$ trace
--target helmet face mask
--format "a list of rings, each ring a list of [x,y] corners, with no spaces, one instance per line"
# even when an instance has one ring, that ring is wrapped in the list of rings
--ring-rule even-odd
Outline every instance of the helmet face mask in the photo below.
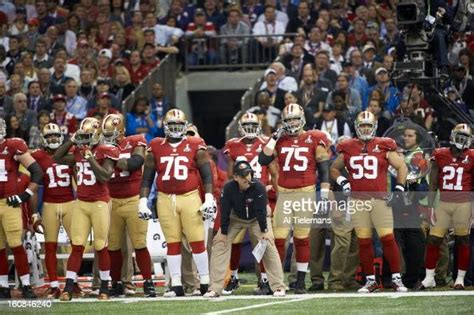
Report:
[[[6,123],[4,119],[2,118],[0,118],[0,141],[4,140],[6,137],[7,132],[6,129],[7,129],[6,127]]]
[[[105,144],[114,145],[116,144],[118,138],[119,138],[123,135],[125,131],[123,119],[122,115],[114,114],[110,114],[105,117],[102,123],[102,139]]]
[[[472,141],[472,132],[470,127],[465,124],[460,124],[453,128],[453,129],[451,133],[450,140],[450,144],[452,145],[459,150],[463,150],[469,148],[470,148]]]
[[[255,138],[261,135],[262,131],[259,118],[256,115],[252,113],[245,113],[241,118],[239,121],[239,131],[242,136],[251,139]]]
[[[283,127],[288,135],[296,135],[302,130],[306,123],[304,115],[304,111],[300,105],[292,103],[288,105],[283,109],[282,118]]]
[[[50,123],[46,125],[45,125],[42,130],[41,137],[43,142],[43,146],[46,148],[54,150],[59,148],[62,144],[64,139],[63,135],[59,126],[55,124],[51,123]]]
[[[365,111],[358,114],[358,115],[355,122],[355,127],[356,133],[359,139],[362,140],[367,141],[372,139],[375,137],[377,128],[377,121],[372,113]]]
[[[186,135],[188,124],[184,114],[181,110],[176,109],[172,109],[166,113],[164,120],[164,130],[165,134],[168,138],[179,139],[183,139]]]

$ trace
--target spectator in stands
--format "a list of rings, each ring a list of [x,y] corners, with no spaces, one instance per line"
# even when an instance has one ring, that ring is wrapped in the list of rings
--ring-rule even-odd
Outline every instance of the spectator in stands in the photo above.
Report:
[[[418,84],[414,83],[408,83],[403,90],[403,99],[410,99],[413,103],[415,108],[416,113],[421,116],[424,120],[424,125],[427,130],[431,130],[434,120],[434,110],[423,97],[423,93]]]
[[[129,68],[131,79],[132,84],[137,85],[148,75],[148,72],[146,68],[142,63],[140,52],[141,51],[135,50],[130,54],[130,66]]]
[[[65,18],[60,16],[56,18],[55,25],[56,28],[58,33],[58,43],[61,43],[62,47],[63,45],[67,51],[69,55],[73,55],[77,45],[77,34],[67,29],[68,26]]]
[[[96,90],[96,94],[95,92],[96,97],[88,101],[88,107],[87,105],[88,110],[95,108],[96,108],[98,103],[99,103],[100,97],[103,93],[108,93],[113,108],[119,110],[121,109],[121,105],[117,98],[110,92],[111,84],[109,80],[99,79],[98,81],[97,79]]]
[[[94,83],[94,79],[92,73],[92,71],[88,69],[83,69],[81,72],[81,83],[80,87],[78,91],[78,95],[89,101],[95,98],[95,92],[96,92]]]
[[[372,42],[375,48],[375,52],[377,56],[383,56],[383,55],[387,50],[387,48],[384,43],[380,36],[380,32],[378,24],[369,22],[367,32],[368,37],[368,41],[365,43],[367,44]]]
[[[289,91],[285,93],[284,100],[284,105],[286,106],[293,103],[298,104],[299,104],[298,97],[297,93],[293,91]]]
[[[171,46],[176,45],[184,33],[180,28],[176,28],[165,25],[159,24],[156,23],[156,16],[151,12],[146,13],[146,21],[147,27],[144,31],[144,36],[148,30],[153,30],[155,38],[154,44],[160,46]],[[154,25],[151,28],[150,25],[152,24]]]
[[[2,76],[7,77],[13,73],[14,69],[15,63],[11,58],[6,55],[6,50],[4,46],[0,44],[0,69],[2,72]]]
[[[138,97],[135,101],[131,110],[126,116],[126,135],[143,134],[149,143],[153,138],[158,137],[158,121],[149,107],[147,99],[143,97]]]
[[[97,76],[101,79],[111,79],[113,74],[113,67],[111,63],[112,57],[112,53],[110,49],[102,49],[99,53],[97,58],[99,67]]]
[[[207,18],[208,21],[213,23],[215,27],[216,30],[219,30],[226,22],[226,18],[224,14],[220,12],[217,6],[217,0],[205,0],[204,3],[204,10],[206,14]]]
[[[185,35],[186,39],[189,43],[190,50],[188,52],[188,57],[187,62],[189,65],[208,64],[215,64],[217,60],[215,49],[210,42],[209,38],[217,34],[214,24],[206,20],[206,16],[204,10],[200,9],[196,9],[194,17],[194,22],[188,24]]]
[[[68,59],[68,64],[73,64],[78,66],[82,68],[90,58],[89,53],[90,55],[90,50],[89,43],[85,40],[80,40],[77,44],[77,48],[75,51],[75,57],[69,60]]]
[[[235,64],[246,63],[248,50],[247,49],[248,38],[221,38],[220,55],[222,63]],[[228,11],[228,18],[227,23],[220,28],[220,35],[250,35],[250,27],[246,23],[242,21],[242,14],[240,10],[237,6],[232,6]]]
[[[117,65],[114,69],[113,85],[111,91],[116,97],[119,103],[121,103],[135,90],[135,86],[131,82],[130,74],[125,66],[121,65]]]
[[[359,75],[358,70],[357,72],[351,61],[348,61],[343,64],[343,70],[348,76],[350,87],[358,91],[361,96],[362,104],[364,104],[366,98],[368,93],[368,84],[365,78]]]
[[[16,15],[15,19],[9,28],[9,33],[12,35],[20,35],[27,32],[28,30],[27,19],[26,8],[23,6],[17,6],[16,9]]]
[[[48,110],[41,110],[43,111],[39,111],[37,116],[38,124],[37,126],[32,126],[32,127],[29,131],[29,140],[28,147],[31,149],[35,149],[40,148],[43,143],[43,138],[41,134],[41,131],[46,124],[50,123],[51,120],[50,115],[50,111]]]
[[[297,18],[290,18],[290,19],[287,25],[286,32],[289,33],[297,33],[301,28],[305,34],[309,34],[314,25],[315,25],[316,21],[310,14],[309,2],[305,1],[301,1],[298,5],[297,14]]]
[[[78,121],[82,120],[86,116],[87,112],[87,100],[84,98],[78,95],[78,86],[77,82],[73,79],[69,79],[65,85],[65,91],[66,105],[67,103],[66,110],[75,116]]]
[[[337,114],[335,106],[332,104],[326,104],[323,109],[322,115],[322,119],[317,120],[316,124],[315,124],[314,128],[322,131],[326,131],[331,137],[332,144],[335,145],[338,138],[344,136],[351,138],[352,134],[350,128],[348,124],[345,120],[336,117]]]
[[[254,24],[253,31],[254,36],[265,35],[284,34],[286,25],[277,19],[276,12],[276,7],[269,5],[265,7],[265,10],[258,22]],[[282,36],[268,36],[266,37],[257,37],[257,47],[256,51],[253,55],[259,58],[263,58],[263,60],[256,60],[257,62],[274,60],[277,55],[277,49],[283,38]]]
[[[46,68],[50,68],[52,65],[52,60],[48,54],[47,51],[47,41],[43,38],[39,38],[35,45],[35,53],[33,57],[33,61],[34,65],[37,69]]]
[[[47,30],[47,31],[45,36],[49,44],[48,54],[52,55],[56,55],[57,50],[61,48],[65,48],[63,44],[59,40],[59,36],[58,29],[54,26],[50,26]]]
[[[156,46],[153,44],[149,43],[145,43],[145,44],[142,51],[142,56],[143,58],[142,63],[145,70],[148,73],[152,72],[155,68],[159,65],[160,61],[157,57],[156,52]]]
[[[45,99],[49,99],[51,94],[51,83],[50,85],[51,79],[51,74],[48,68],[41,68],[38,72],[38,80],[40,84],[40,89],[42,94]]]
[[[9,88],[6,94],[13,97],[15,94],[24,92],[23,91],[23,81],[22,77],[18,74],[12,74],[10,77],[9,84]]]
[[[27,107],[30,109],[35,112],[39,112],[43,110],[51,111],[51,105],[48,100],[45,99],[42,95],[39,82],[37,81],[31,81],[28,85],[27,103]]]
[[[96,108],[89,109],[87,113],[87,117],[88,117],[102,118],[98,120],[104,119],[103,118],[108,115],[118,113],[120,112],[111,106],[111,99],[109,93],[105,92],[104,92],[99,95],[99,97]]]
[[[34,67],[33,62],[33,55],[30,51],[26,51],[24,52],[23,52],[20,59],[23,66],[24,67],[25,81],[26,82],[28,83],[32,81],[37,81],[38,78],[37,73],[37,69]]]
[[[383,104],[382,100],[373,99],[371,100],[370,100],[368,105],[367,110],[368,111],[374,114],[377,119],[377,125],[376,136],[378,137],[382,137],[386,131],[391,125],[391,121],[382,115],[383,111],[384,111]]]
[[[400,111],[398,116],[402,116],[408,118],[414,123],[425,128],[424,120],[421,115],[417,114],[414,102],[405,98],[400,102]]]
[[[16,93],[13,98],[13,102],[14,106],[13,115],[17,118],[20,125],[20,128],[27,136],[29,131],[32,126],[37,125],[37,116],[36,118],[37,113],[27,108],[27,96],[23,93]],[[28,139],[24,138],[26,141]]]
[[[273,7],[274,9],[275,20],[281,23],[283,27],[283,31],[281,32],[276,32],[273,34],[284,34],[286,29],[286,27],[289,21],[289,18],[287,13],[282,11],[277,8],[277,0],[265,0],[264,3],[264,9],[265,7],[263,14],[259,15],[258,20],[258,22],[264,22],[265,20],[269,21],[266,15],[266,11],[268,7]]]
[[[0,81],[0,117],[4,118],[12,113],[13,109],[13,103],[12,98],[8,95],[6,93],[6,86],[5,81]]]
[[[400,97],[401,93],[396,87],[391,84],[390,77],[388,72],[386,68],[381,67],[375,71],[375,75],[377,83],[368,89],[368,93],[370,96],[370,92],[375,89],[382,91],[385,97],[384,109],[385,107],[392,116],[400,103]],[[367,107],[368,103],[363,104],[363,111]]]
[[[361,49],[367,40],[368,38],[366,33],[366,29],[367,25],[366,20],[365,20],[361,18],[356,18],[353,22],[353,31],[351,31],[348,35],[347,40],[349,45],[357,47]]]
[[[329,52],[332,50],[331,49],[330,45],[323,41],[322,32],[320,27],[316,26],[314,26],[308,36],[308,39],[305,44],[305,48],[309,53],[310,54],[314,56],[319,52],[317,51],[324,50]]]
[[[9,38],[9,48],[6,55],[8,57],[16,63],[20,61],[21,53],[19,37],[15,35],[10,35]]]
[[[23,42],[27,41],[26,42],[27,44],[26,46],[29,51],[34,51],[35,45],[36,42],[40,39],[40,35],[38,31],[39,22],[37,18],[33,18],[28,21],[28,31],[24,34],[23,35]]]
[[[150,106],[150,110],[156,120],[157,124],[157,130],[159,137],[164,135],[163,123],[162,123],[164,116],[167,112],[169,110],[174,107],[166,96],[162,87],[160,83],[155,83],[152,88],[152,96],[149,102]]]
[[[325,50],[319,50],[316,55],[315,60],[316,70],[319,76],[320,77],[329,80],[333,86],[335,86],[337,79],[337,74],[334,70],[330,69],[329,59],[330,57],[329,52]]]
[[[278,122],[281,118],[281,111],[277,108],[271,105],[271,99],[269,94],[265,91],[260,91],[257,95],[256,102],[256,106],[249,108],[249,112],[256,114],[258,116],[266,118],[265,122],[267,123],[270,128],[265,134],[268,135],[276,128]],[[262,123],[263,126],[263,120]]]
[[[259,1],[255,0],[248,0],[241,4],[242,6],[243,18],[251,27],[256,23],[258,18],[264,11],[264,7]]]
[[[166,21],[171,18],[175,19],[177,23],[177,27],[181,28],[182,30],[186,30],[187,26],[191,20],[189,17],[189,13],[188,12],[184,10],[181,0],[172,0],[170,4],[170,7],[167,16],[161,21],[162,25]]]
[[[451,89],[451,90],[455,91],[457,97],[460,97],[463,101],[471,110],[474,109],[474,82],[472,78],[466,76],[467,69],[462,65],[455,66],[450,80],[447,82],[446,87]]]
[[[332,94],[332,106],[333,104],[336,112],[336,117],[339,119],[347,121],[352,123],[351,117],[348,108],[346,101],[347,101],[347,96],[345,92],[341,90],[334,90]]]
[[[286,92],[287,91],[297,91],[298,89],[298,84],[294,77],[286,75],[286,67],[280,62],[274,62],[270,65],[270,69],[274,70],[276,74],[276,81],[278,88]],[[266,88],[267,83],[263,81],[261,88],[260,87],[261,90]]]
[[[314,58],[305,58],[304,49],[301,44],[294,44],[291,48],[290,54],[284,57],[282,61],[284,65],[288,71],[288,76],[294,77],[298,83],[302,79],[304,66],[307,64],[313,63]]]
[[[331,69],[335,71],[338,75],[342,72],[343,68],[344,59],[343,54],[343,46],[341,42],[335,42],[332,46],[330,57],[330,61]]]
[[[298,99],[300,100],[300,104],[305,110],[305,114],[306,120],[310,126],[315,125],[315,120],[320,117],[324,105],[328,94],[332,88],[332,84],[327,80],[319,78],[313,68],[309,65],[304,67],[303,74],[303,80],[298,91]]]
[[[26,131],[21,128],[19,119],[14,115],[13,115],[6,118],[6,137],[9,138],[20,138],[26,141],[28,141],[28,135],[27,131]]]
[[[348,109],[349,119],[351,120],[355,119],[356,115],[361,111],[362,106],[362,102],[361,97],[358,91],[350,87],[349,82],[349,77],[346,73],[341,73],[337,79],[336,89],[333,91],[331,91],[327,97],[326,103],[330,104],[334,104],[333,101],[333,93],[336,91],[343,91],[346,96],[345,104],[346,103]]]
[[[66,17],[69,13],[70,12],[66,9],[62,7],[58,7],[59,0],[47,0],[46,3],[48,14],[48,15],[53,17],[53,18],[57,19],[60,17]]]
[[[64,137],[67,139],[76,131],[77,127],[77,120],[75,116],[71,113],[67,112],[66,107],[67,105],[65,96],[61,94],[57,94],[52,97],[53,107],[53,111],[50,116],[52,122],[59,126]]]
[[[383,41],[385,45],[385,47],[397,47],[401,39],[399,30],[398,29],[394,18],[392,17],[387,17],[384,22],[385,28],[385,33],[383,37]]]
[[[376,61],[375,58],[376,49],[373,45],[368,43],[364,46],[362,50],[363,56],[363,62],[362,69],[358,72],[367,79],[369,86],[376,84],[375,76],[375,72],[378,68],[382,67],[382,64]]]
[[[131,19],[132,24],[126,27],[125,34],[128,49],[136,49],[140,50],[143,46],[144,42],[143,21],[143,14],[139,11],[133,11]]]
[[[57,56],[54,60],[53,66],[54,70],[51,76],[50,85],[50,89],[52,94],[64,94],[64,88],[65,82],[71,78],[65,75],[66,65],[66,61],[64,58]]]
[[[394,58],[391,54],[387,54],[383,57],[383,61],[382,66],[388,70],[388,71],[392,71],[393,70],[394,62]]]
[[[278,87],[277,77],[278,78],[277,72],[272,68],[270,68],[265,71],[264,76],[265,81],[260,89],[262,91],[266,91],[270,97],[271,105],[272,105],[280,110],[284,108],[284,96],[287,91]]]
[[[471,80],[474,73],[474,52],[473,52],[467,48],[464,48],[459,51],[458,56],[459,64],[461,64],[466,70],[465,75],[467,79],[471,78]]]

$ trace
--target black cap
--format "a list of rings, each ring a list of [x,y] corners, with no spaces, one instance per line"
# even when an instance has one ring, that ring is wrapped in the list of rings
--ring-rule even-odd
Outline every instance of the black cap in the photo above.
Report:
[[[206,15],[204,10],[201,8],[197,8],[195,11],[194,16],[202,15],[204,16]]]
[[[26,15],[27,13],[27,11],[25,7],[23,6],[17,6],[15,12],[18,14],[22,14]]]
[[[335,109],[334,105],[329,103],[326,103],[323,108],[323,112],[327,112],[334,111]]]
[[[249,174],[252,174],[253,172],[251,165],[246,161],[243,160],[236,162],[233,169],[233,174],[236,175],[243,177],[245,177]]]
[[[343,69],[345,67],[353,66],[353,64],[349,59],[348,61],[344,61],[342,64]]]

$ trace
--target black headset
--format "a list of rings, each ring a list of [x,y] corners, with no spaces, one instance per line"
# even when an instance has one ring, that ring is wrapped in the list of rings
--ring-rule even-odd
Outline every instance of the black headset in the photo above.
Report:
[[[254,174],[254,172],[250,164],[250,163],[245,160],[240,160],[234,164],[233,170],[233,174],[241,176],[242,173],[245,172],[249,171],[251,175],[252,180],[253,180]]]

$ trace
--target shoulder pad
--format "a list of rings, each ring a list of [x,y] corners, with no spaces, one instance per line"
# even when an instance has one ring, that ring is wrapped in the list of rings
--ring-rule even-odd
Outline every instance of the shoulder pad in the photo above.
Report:
[[[15,152],[14,155],[21,155],[29,151],[25,141],[23,139],[19,138],[10,138],[9,141],[8,146],[11,147],[14,151]]]
[[[395,151],[397,148],[398,147],[394,139],[386,137],[382,137],[381,139],[380,137],[380,144],[384,146],[384,148],[385,148],[390,151]]]

